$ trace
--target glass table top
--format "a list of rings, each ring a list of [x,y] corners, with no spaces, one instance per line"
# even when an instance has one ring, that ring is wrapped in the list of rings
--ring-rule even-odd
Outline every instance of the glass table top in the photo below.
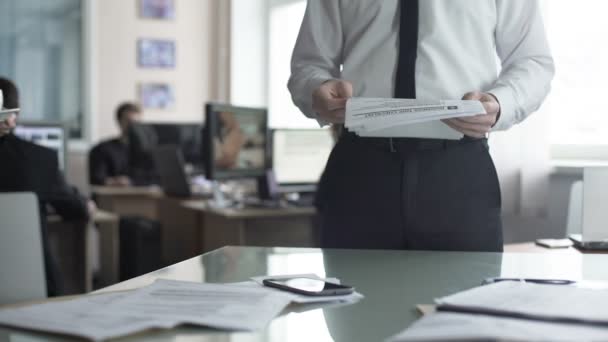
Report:
[[[354,286],[366,298],[352,305],[296,308],[277,318],[263,331],[251,333],[234,333],[218,331],[197,327],[181,327],[168,331],[150,332],[124,338],[118,341],[174,341],[178,342],[201,341],[249,342],[266,341],[382,341],[404,329],[419,317],[415,306],[419,304],[433,304],[433,299],[480,285],[483,279],[491,277],[526,277],[560,279],[608,281],[608,256],[600,255],[554,254],[518,254],[388,251],[333,250],[277,248],[227,247],[107,288],[98,292],[127,290],[147,285],[160,278],[189,281],[217,283],[245,281],[254,276],[314,273],[323,277],[337,277],[344,283]],[[58,341],[71,340],[60,337],[0,328],[0,341]]]

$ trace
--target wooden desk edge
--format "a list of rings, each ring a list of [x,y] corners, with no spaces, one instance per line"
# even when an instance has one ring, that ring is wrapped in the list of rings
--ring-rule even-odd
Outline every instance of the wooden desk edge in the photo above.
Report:
[[[100,196],[140,196],[161,197],[163,196],[163,192],[160,188],[156,186],[142,187],[120,187],[98,186],[91,187],[91,193]]]
[[[276,217],[310,216],[315,215],[317,212],[314,207],[298,207],[276,208],[253,208],[233,209],[235,208],[219,209],[213,208],[209,206],[202,200],[197,201],[193,200],[187,200],[182,202],[181,206],[186,209],[228,218],[253,218]]]
[[[97,209],[94,214],[90,221],[94,223],[115,223],[119,221],[119,216],[115,214],[101,209]],[[70,223],[82,223],[86,224],[87,222],[84,220],[76,220],[64,221],[60,216],[55,214],[52,214],[47,216],[48,222],[57,223],[65,222]]]

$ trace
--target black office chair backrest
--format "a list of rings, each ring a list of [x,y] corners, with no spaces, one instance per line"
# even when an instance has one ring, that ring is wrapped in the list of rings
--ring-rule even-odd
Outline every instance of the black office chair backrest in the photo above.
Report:
[[[174,145],[157,146],[152,153],[160,179],[160,184],[165,194],[170,196],[184,198],[190,197],[192,194],[189,180],[186,172],[184,159],[180,149]]]

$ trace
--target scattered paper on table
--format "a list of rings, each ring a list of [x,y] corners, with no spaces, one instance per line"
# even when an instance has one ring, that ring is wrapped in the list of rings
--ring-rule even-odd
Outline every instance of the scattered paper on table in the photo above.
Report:
[[[522,314],[543,319],[573,319],[604,324],[608,324],[608,289],[596,289],[582,288],[570,285],[549,285],[510,281],[505,281],[478,287],[436,300],[438,305],[447,305],[474,310],[488,310],[506,315],[513,315]]]
[[[606,341],[608,334],[608,328],[580,325],[551,323],[517,319],[477,315],[450,313],[436,313],[424,317],[413,324],[409,328],[395,336],[391,337],[388,341],[393,342],[414,342],[485,341],[543,341],[566,342],[591,341]]]
[[[168,329],[185,324],[197,325],[219,329],[252,331],[261,329],[282,312],[291,302],[300,303],[319,303],[355,301],[363,297],[357,293],[347,296],[307,297],[268,288],[255,281],[229,284],[212,284],[165,280],[158,280],[151,285],[132,291],[84,296],[79,299],[35,305],[25,307],[0,310],[0,325],[80,337],[95,341],[102,341],[156,328]]]
[[[64,334],[81,337],[96,341],[105,340],[155,328],[167,329],[184,324],[192,324],[221,329],[242,330],[255,330],[263,328],[292,301],[290,296],[260,287],[255,288],[231,286],[223,284],[212,284],[194,283],[164,280],[157,280],[154,284],[131,292],[86,296],[80,299],[62,302],[50,303],[0,311],[0,324],[15,327]]]
[[[98,309],[121,299],[126,293],[111,293],[106,294],[86,296],[80,299],[35,305],[20,308],[0,310],[0,324],[8,326],[46,332],[64,334],[99,341],[118,337],[149,329],[155,325],[147,319],[132,317],[126,315],[110,316],[99,313]]]
[[[178,324],[191,324],[223,329],[240,330],[257,330],[262,328],[281,312],[291,301],[291,297],[281,293],[276,293],[263,288],[251,288],[228,286],[224,284],[206,284],[164,280],[159,280],[153,284],[133,293],[103,310],[108,314],[118,314],[137,315],[151,319]]]
[[[608,291],[606,287],[591,283],[583,283],[578,285],[548,285],[511,281],[504,281],[475,288],[437,299],[438,309],[436,313],[425,316],[389,341],[459,341],[482,340],[535,341],[608,341]]]

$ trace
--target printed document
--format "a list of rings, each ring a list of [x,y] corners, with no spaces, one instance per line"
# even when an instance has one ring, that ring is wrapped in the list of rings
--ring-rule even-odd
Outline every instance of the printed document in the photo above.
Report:
[[[584,288],[575,286],[557,285],[548,285],[509,281],[505,281],[479,287],[436,300],[438,305],[448,305],[465,309],[482,311],[486,310],[507,315],[525,315],[542,319],[568,319],[579,320],[590,323],[608,324],[608,289]]]
[[[95,341],[110,339],[157,327],[155,323],[143,318],[124,315],[105,315],[98,312],[99,308],[109,305],[123,297],[126,293],[110,293],[108,294],[85,296],[81,299],[66,301],[52,302],[20,308],[0,310],[0,325],[8,326],[46,332],[59,333],[84,338]]]
[[[346,109],[345,127],[361,136],[376,137],[420,137],[454,139],[462,139],[462,134],[450,128],[439,120],[446,119],[473,116],[487,113],[480,101],[464,100],[452,100],[430,101],[407,99],[360,98],[352,98],[347,102]]]
[[[165,280],[161,280],[128,296],[117,302],[105,312],[112,313],[120,312],[124,314],[141,316],[156,320],[193,324],[223,329],[242,330],[256,330],[262,328],[282,311],[291,301],[291,297],[285,294],[269,291],[265,288],[250,288],[230,286],[223,284],[204,284]]]
[[[63,302],[50,303],[0,311],[0,324],[9,326],[64,334],[81,337],[96,341],[104,340],[155,328],[170,328],[184,324],[192,324],[215,328],[237,330],[257,330],[263,328],[290,303],[292,297],[262,287],[254,288],[215,284],[192,283],[166,280],[158,280],[154,284],[135,291],[86,296],[81,299]]]
[[[478,315],[440,312],[423,317],[406,330],[388,340],[392,342],[415,342],[484,341],[519,341],[523,342],[536,341],[571,342],[588,341],[606,341],[608,334],[608,328],[604,327],[581,325],[564,324]]]
[[[426,316],[389,341],[465,341],[470,340],[549,341],[608,341],[608,289],[593,284],[565,285],[551,285],[509,281],[504,281],[471,289],[436,300],[439,312]]]

